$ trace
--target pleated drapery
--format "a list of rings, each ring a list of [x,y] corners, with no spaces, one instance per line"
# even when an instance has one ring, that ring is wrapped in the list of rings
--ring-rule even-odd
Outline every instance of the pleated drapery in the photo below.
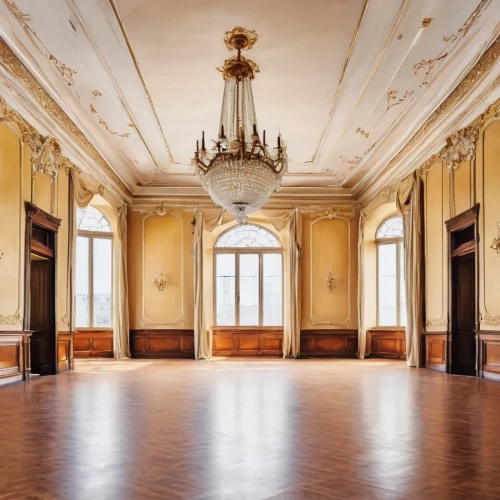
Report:
[[[117,220],[116,243],[114,246],[113,266],[114,270],[113,277],[113,291],[114,313],[113,323],[114,353],[116,359],[128,358],[131,357],[129,335],[129,318],[128,295],[127,253],[127,205],[124,204],[117,209]]]
[[[69,246],[68,250],[67,279],[68,296],[71,300],[70,313],[70,327],[71,331],[75,331],[75,318],[76,296],[75,279],[76,281],[76,255],[77,233],[77,222],[76,218],[77,208],[83,209],[87,207],[92,200],[94,195],[102,193],[103,187],[98,185],[96,189],[90,189],[79,176],[75,167],[68,168],[69,184],[69,198],[68,229],[69,233],[68,238]]]
[[[113,237],[113,329],[115,358],[119,359],[130,357],[129,336],[128,282],[127,271],[127,205],[123,204],[115,208],[116,220],[116,231]],[[89,187],[80,176],[75,167],[68,168],[69,182],[69,238],[67,279],[68,283],[68,296],[71,297],[70,318],[71,331],[75,331],[75,296],[76,265],[77,223],[76,216],[77,208],[84,209],[89,205],[95,195],[104,195],[104,187],[100,185],[93,187]]]
[[[203,275],[203,230],[212,231],[221,224],[224,216],[224,211],[218,211],[214,214],[210,212],[204,214],[202,210],[197,208],[194,215],[193,222],[193,244],[192,248],[194,281],[194,343],[195,359],[210,359],[212,354],[212,339],[210,333],[206,327],[204,304]]]
[[[357,355],[359,359],[364,359],[366,351],[366,329],[364,319],[364,239],[365,217],[364,213],[361,211],[359,219],[358,234],[358,350]]]
[[[301,310],[300,306],[301,302],[300,297],[300,260],[302,253],[301,245],[302,231],[302,219],[298,208],[285,211],[267,209],[261,210],[264,215],[266,215],[275,228],[282,234],[285,243],[284,248],[284,285],[283,308],[283,356],[286,357],[296,358],[300,356],[300,328]]]
[[[404,246],[405,262],[404,266],[407,320],[406,333],[406,353],[408,366],[422,367],[421,350],[421,340],[423,328],[424,285],[422,245],[423,241],[422,212],[423,207],[422,196],[422,181],[418,173],[414,173],[403,180],[397,193],[396,200],[397,207],[403,218],[404,226]]]

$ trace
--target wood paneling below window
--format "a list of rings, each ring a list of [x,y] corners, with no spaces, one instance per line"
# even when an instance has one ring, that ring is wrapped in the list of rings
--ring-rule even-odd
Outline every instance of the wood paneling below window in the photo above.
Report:
[[[283,327],[225,327],[219,326],[213,328],[213,345],[212,352],[214,356],[282,356],[283,352]]]
[[[445,332],[427,332],[424,334],[426,351],[426,368],[433,369],[439,371],[446,372],[447,335]]]
[[[375,330],[367,330],[367,337],[366,354],[372,357],[391,358],[406,359],[406,335],[404,330],[388,330],[379,329]]]
[[[74,358],[87,358],[91,357],[110,358],[114,358],[113,341],[113,331],[108,329],[106,330],[85,330],[77,331],[74,335]]]
[[[30,347],[29,347],[31,332],[0,332],[0,386],[10,383],[30,379]]]
[[[477,334],[479,339],[479,356],[480,376],[491,379],[498,380],[500,381],[500,331],[480,331],[475,333]]]
[[[130,330],[131,355],[135,358],[194,358],[194,331],[181,329],[169,330],[164,330]]]
[[[327,329],[329,330],[301,330],[300,353],[302,357],[328,356],[331,357],[356,357],[358,348],[358,334],[357,330],[343,330]]]

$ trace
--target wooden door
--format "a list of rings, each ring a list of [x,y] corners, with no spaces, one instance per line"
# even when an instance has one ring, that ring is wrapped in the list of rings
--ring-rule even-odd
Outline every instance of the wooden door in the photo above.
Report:
[[[470,253],[466,255],[454,257],[452,260],[452,355],[451,372],[455,374],[476,376],[476,358],[477,354],[476,350],[475,327],[475,306],[476,302],[475,291],[475,253]]]
[[[46,375],[56,373],[55,345],[56,341],[55,322],[55,301],[54,278],[54,263],[52,258],[45,258],[31,254],[30,285],[30,328],[33,332],[31,339],[31,359],[32,373]]]

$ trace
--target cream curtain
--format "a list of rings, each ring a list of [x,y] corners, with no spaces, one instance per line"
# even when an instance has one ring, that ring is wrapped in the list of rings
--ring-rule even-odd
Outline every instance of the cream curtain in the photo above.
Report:
[[[117,209],[117,228],[114,248],[113,269],[114,267],[113,280],[113,298],[114,308],[113,326],[114,348],[115,358],[119,359],[131,357],[130,351],[129,332],[128,282],[127,265],[127,205],[125,203]]]
[[[205,213],[200,209],[196,209],[193,220],[193,245],[192,249],[194,278],[194,339],[195,359],[207,359],[211,358],[212,350],[212,339],[210,333],[206,327],[204,305],[203,274],[203,231],[206,230],[210,232],[222,224],[225,215],[224,211],[208,211]]]
[[[289,357],[296,358],[300,356],[300,320],[301,316],[300,305],[300,260],[302,252],[301,246],[302,232],[302,219],[298,209],[285,211],[267,210],[262,210],[262,213],[267,216],[270,221],[278,231],[282,233],[285,242],[284,255],[284,288],[283,305],[284,309],[283,326],[284,333],[283,340],[283,357]]]
[[[113,329],[115,358],[119,359],[130,357],[129,336],[128,285],[127,272],[127,205],[123,204],[116,209],[116,215],[117,229],[113,239]],[[89,187],[79,175],[77,169],[72,167],[68,169],[69,181],[69,211],[68,266],[67,275],[69,296],[72,302],[70,307],[71,331],[75,331],[75,296],[76,262],[77,225],[76,217],[77,207],[83,209],[89,205],[95,195],[104,195],[104,189],[102,185]],[[117,202],[113,201],[114,206]]]
[[[422,182],[419,174],[415,171],[412,175],[403,180],[396,196],[396,203],[399,211],[403,217],[404,224],[405,282],[407,322],[406,337],[407,365],[415,367],[422,367],[421,350],[421,339],[423,328],[424,276],[423,271],[423,256],[422,245],[423,241],[422,230],[422,210],[423,206],[422,199]]]
[[[88,206],[95,194],[102,194],[103,187],[99,186],[94,190],[89,188],[79,176],[75,167],[68,168],[69,184],[69,198],[68,229],[69,233],[68,238],[68,249],[67,280],[68,296],[71,300],[70,309],[70,325],[71,331],[75,331],[75,299],[76,255],[77,231],[77,222],[76,217],[77,207],[82,209]]]
[[[365,216],[362,211],[359,218],[358,235],[358,352],[357,354],[359,359],[364,359],[366,351],[366,330],[364,322],[364,295],[365,291],[364,288],[364,238]]]

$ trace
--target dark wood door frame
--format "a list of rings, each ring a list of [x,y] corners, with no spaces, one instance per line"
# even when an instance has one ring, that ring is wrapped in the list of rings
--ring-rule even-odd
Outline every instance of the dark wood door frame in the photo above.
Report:
[[[452,358],[453,328],[452,324],[453,312],[453,292],[452,287],[453,263],[453,259],[465,255],[474,254],[475,264],[474,305],[474,329],[477,333],[479,329],[479,250],[479,217],[480,205],[476,204],[471,208],[444,222],[448,233],[448,312],[447,349],[446,372],[451,374],[452,366]],[[468,241],[455,241],[454,237],[467,228],[471,228],[470,232],[471,237],[465,239]],[[479,365],[478,361],[479,354],[478,335],[476,332],[476,376],[479,375]]]
[[[55,337],[54,342],[54,370],[56,374],[58,370],[57,355],[58,342],[57,319],[57,252],[58,232],[61,222],[61,220],[46,212],[30,202],[25,202],[26,216],[25,245],[25,271],[24,318],[24,330],[30,330],[31,316],[31,253],[35,253],[39,255],[53,259],[52,273],[53,287],[53,309],[54,333]],[[37,227],[45,230],[50,237],[50,241],[42,241],[34,235],[34,228],[36,232]]]

